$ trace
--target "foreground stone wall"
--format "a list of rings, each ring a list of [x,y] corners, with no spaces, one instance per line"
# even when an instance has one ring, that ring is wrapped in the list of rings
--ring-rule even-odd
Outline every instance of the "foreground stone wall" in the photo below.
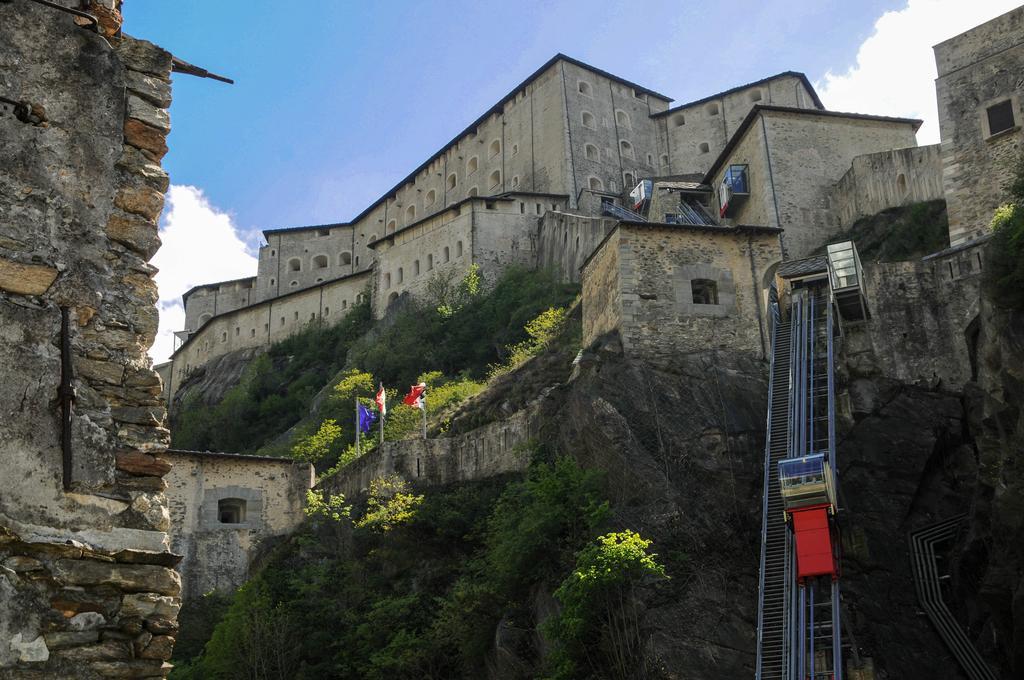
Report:
[[[182,599],[188,599],[213,590],[232,591],[247,580],[252,562],[274,537],[287,535],[304,520],[305,494],[313,485],[314,473],[312,465],[286,459],[204,452],[170,450],[164,455],[174,465],[167,476],[171,523],[171,545],[174,552],[181,555]],[[218,510],[222,501],[229,505],[232,499],[240,501],[244,507],[238,522],[224,522]]]
[[[526,408],[505,419],[482,427],[462,435],[448,438],[418,439],[385,442],[382,447],[358,459],[334,475],[322,481],[318,486],[330,493],[342,493],[348,498],[355,498],[366,493],[372,481],[390,475],[398,475],[418,487],[435,486],[484,479],[525,470],[529,463],[529,451],[525,445],[539,434],[540,424],[539,414],[536,408]]]
[[[536,258],[535,268],[553,270],[564,282],[579,282],[581,277],[580,269],[617,222],[613,219],[574,214],[561,211],[550,211],[545,213],[538,230]]]
[[[832,189],[827,204],[837,217],[840,228],[845,229],[862,217],[874,215],[884,209],[944,198],[942,176],[941,148],[938,144],[919,147],[913,147],[864,155],[854,158],[851,167]]]
[[[169,516],[162,477],[171,466],[159,456],[167,446],[159,381],[146,354],[157,332],[155,269],[146,263],[158,247],[157,222],[168,180],[160,166],[169,124],[171,54],[145,41],[115,36],[121,20],[118,10],[93,3],[102,18],[101,35],[78,26],[70,15],[33,2],[0,3],[0,94],[25,104],[0,108],[0,410],[4,414],[0,440],[0,678],[47,678],[156,677],[166,675],[175,635],[180,583],[168,545]],[[74,406],[67,430],[63,424],[62,374],[73,376]]]

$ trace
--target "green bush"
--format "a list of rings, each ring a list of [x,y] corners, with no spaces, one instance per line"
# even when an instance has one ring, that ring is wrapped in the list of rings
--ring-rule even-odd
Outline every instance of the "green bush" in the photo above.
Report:
[[[1012,200],[996,210],[991,223],[993,235],[986,249],[987,261],[984,277],[985,286],[992,299],[1001,306],[1013,309],[1024,309],[1024,156],[1015,165],[1013,176],[1007,187]]]

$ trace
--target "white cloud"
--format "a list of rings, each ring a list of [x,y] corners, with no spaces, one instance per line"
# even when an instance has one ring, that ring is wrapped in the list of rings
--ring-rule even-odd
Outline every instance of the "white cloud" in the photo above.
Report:
[[[937,76],[932,46],[989,20],[1016,7],[1020,0],[910,0],[904,9],[886,12],[876,21],[874,33],[861,44],[854,65],[844,73],[829,72],[815,85],[826,107],[833,110],[920,118],[925,121],[918,133],[919,144],[931,144],[939,141],[934,80]]]
[[[160,233],[163,244],[151,262],[160,270],[155,278],[159,291],[159,333],[149,355],[158,363],[167,360],[174,347],[173,332],[184,328],[185,315],[180,296],[195,285],[256,275],[257,259],[252,254],[253,249],[244,243],[230,215],[220,211],[210,204],[200,188],[184,185],[171,185],[167,198],[169,207],[165,212]]]

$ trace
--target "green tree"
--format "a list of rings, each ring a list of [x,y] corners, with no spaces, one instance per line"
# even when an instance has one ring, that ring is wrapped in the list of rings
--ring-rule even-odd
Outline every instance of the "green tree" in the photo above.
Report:
[[[322,422],[316,432],[299,439],[292,448],[292,456],[298,460],[315,463],[329,456],[340,454],[340,441],[342,429],[334,419],[327,419]]]

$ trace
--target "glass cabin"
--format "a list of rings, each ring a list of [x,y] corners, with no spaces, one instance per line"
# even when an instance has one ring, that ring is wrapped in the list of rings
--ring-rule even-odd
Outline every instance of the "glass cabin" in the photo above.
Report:
[[[786,512],[805,507],[826,504],[834,508],[835,504],[835,493],[831,468],[823,453],[819,453],[801,457],[785,459],[778,463],[778,471],[780,483],[780,491]]]

